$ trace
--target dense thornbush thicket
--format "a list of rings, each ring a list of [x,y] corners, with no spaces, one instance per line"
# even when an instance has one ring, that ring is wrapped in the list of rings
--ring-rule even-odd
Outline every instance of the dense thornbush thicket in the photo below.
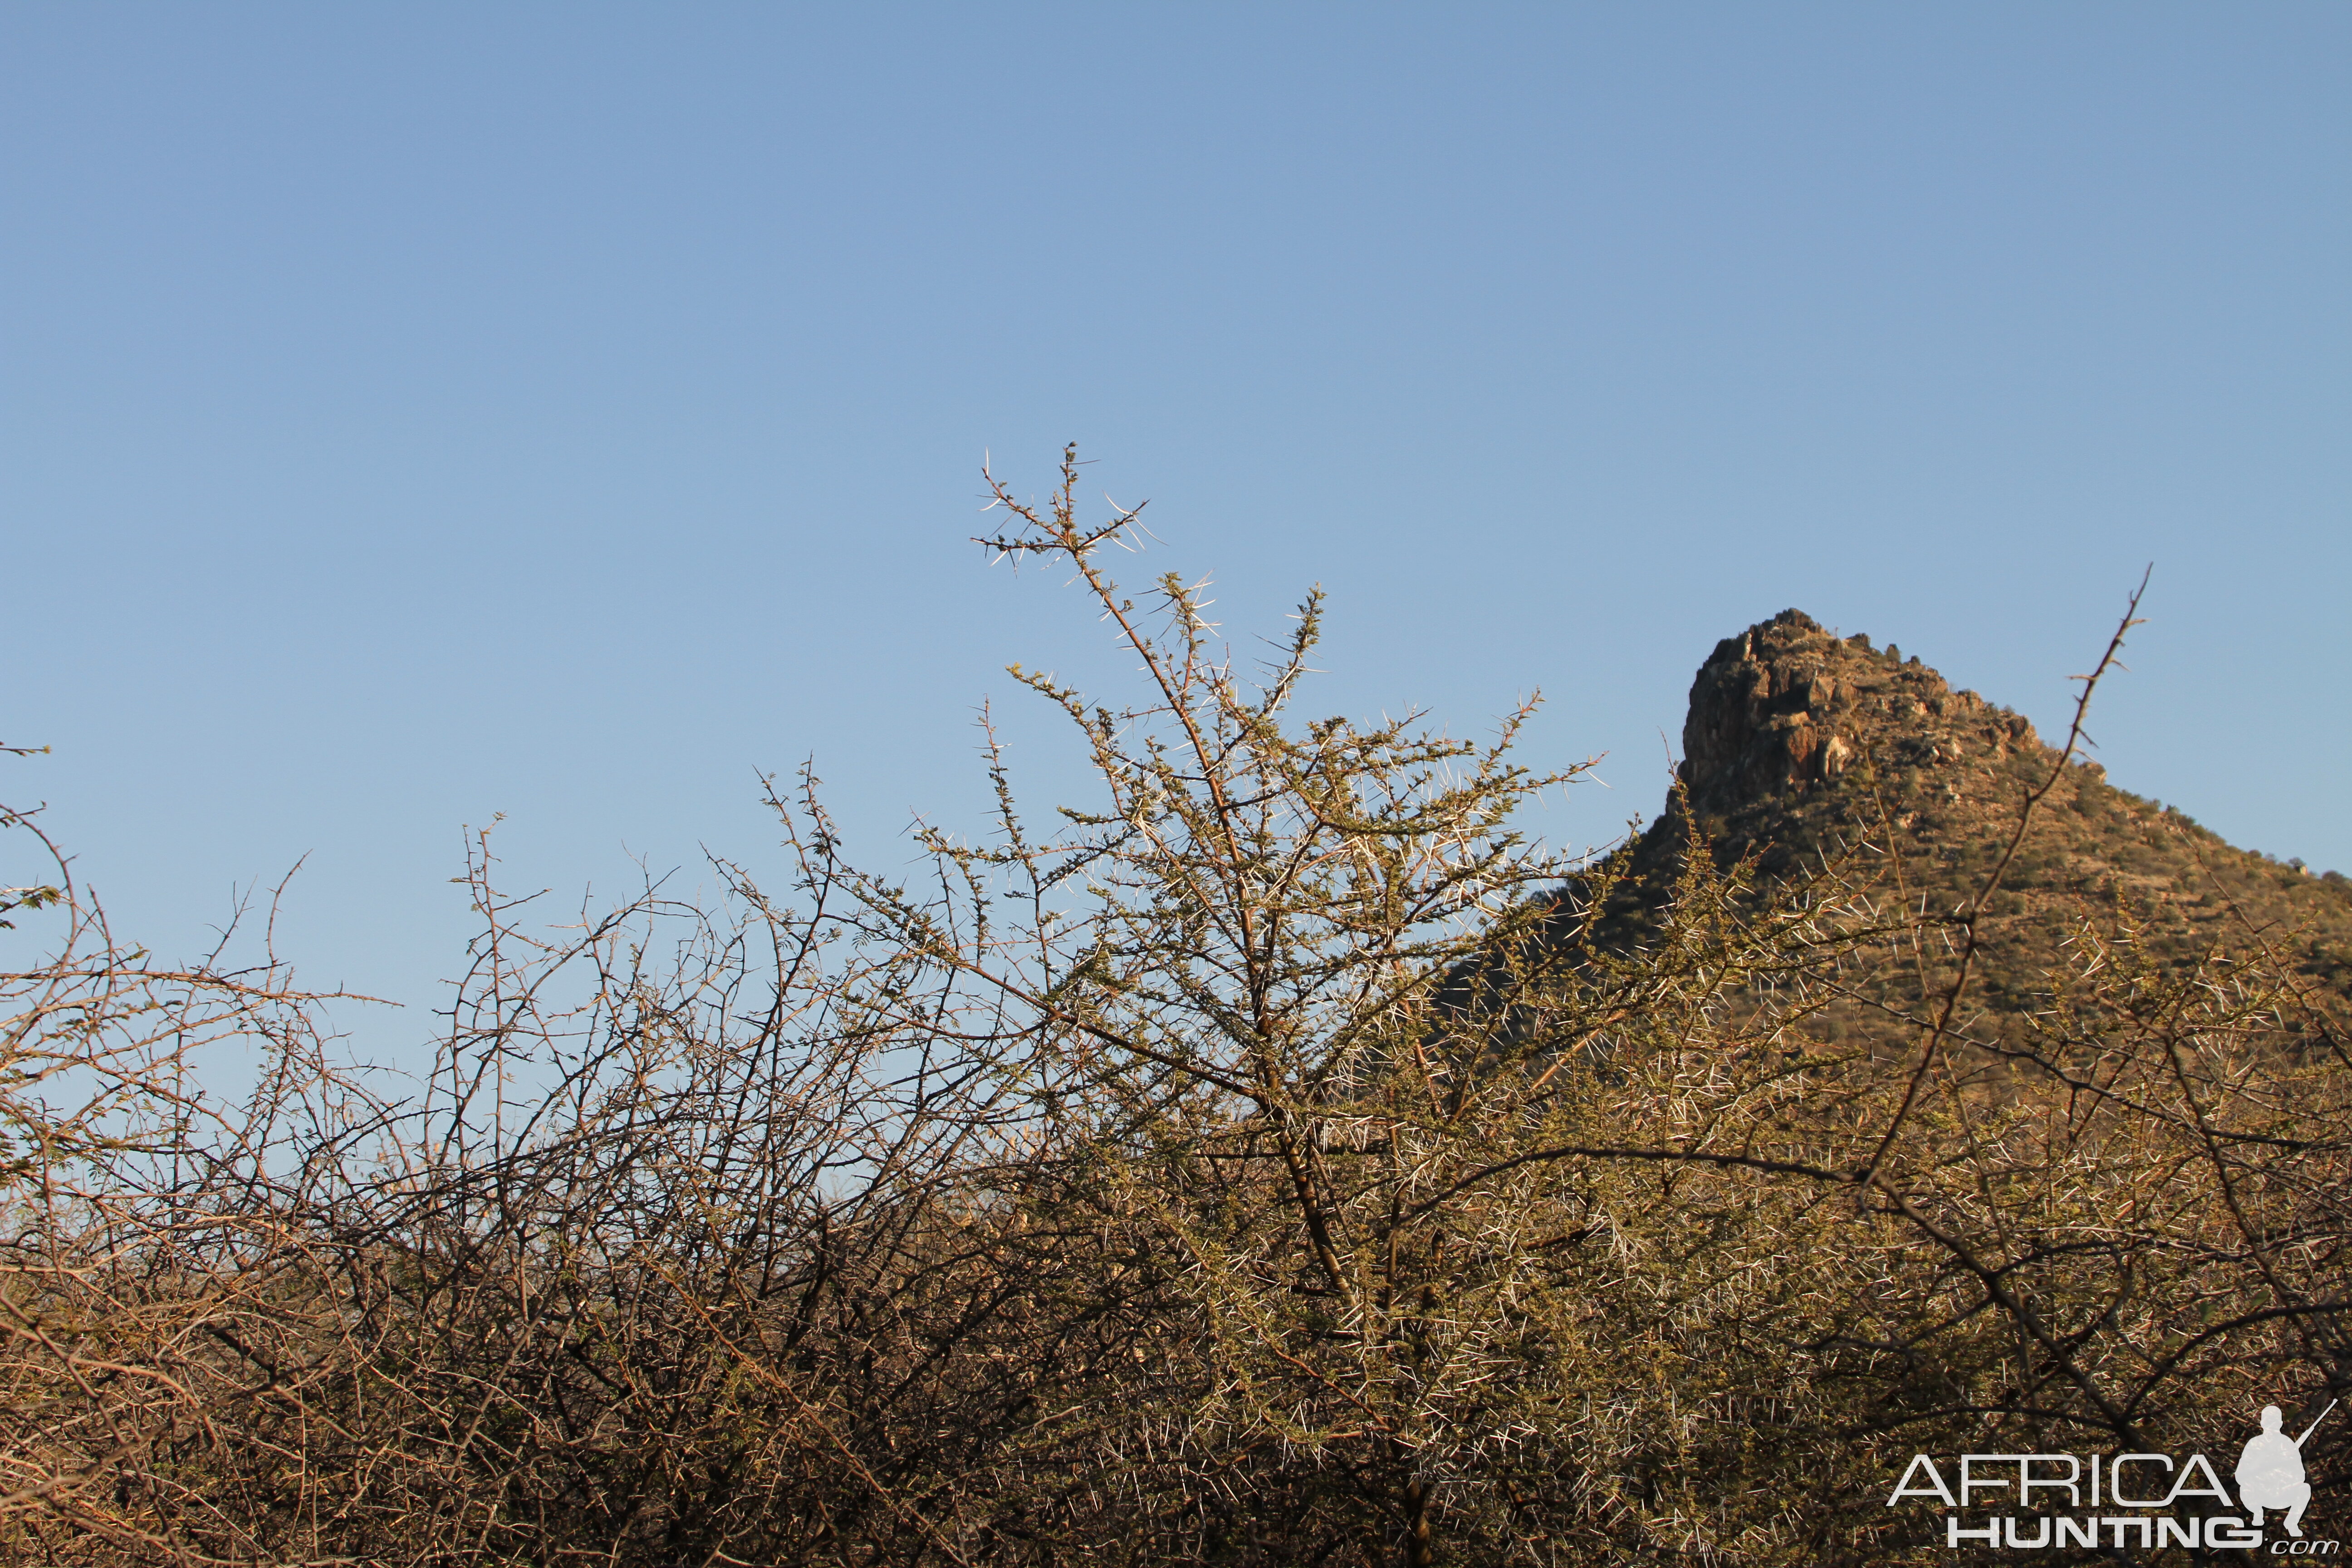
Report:
[[[117,944],[66,879],[9,895],[49,953],[6,974],[0,1111],[7,1245],[0,1281],[0,1547],[24,1562],[200,1563],[1878,1563],[1931,1557],[1881,1501],[1916,1450],[2220,1447],[2260,1404],[2352,1384],[2341,1305],[2352,1110],[2338,1001],[2251,944],[2148,954],[2126,903],[2082,926],[2029,1006],[1987,1017],[1973,957],[2007,867],[2036,851],[2030,778],[1968,904],[1930,917],[1894,895],[1900,862],[1867,847],[1796,880],[1686,853],[1634,942],[1612,935],[1612,868],[1568,866],[1515,833],[1513,809],[1552,783],[1513,762],[1511,721],[1491,743],[1288,716],[1318,626],[1310,601],[1286,656],[1252,684],[1215,656],[1193,590],[1171,577],[1139,608],[1100,565],[1132,514],[1084,529],[1063,489],[992,544],[1070,568],[1143,662],[1143,700],[1115,710],[1033,676],[1092,749],[1103,798],[1034,837],[999,768],[999,830],[980,845],[930,838],[930,882],[894,885],[845,865],[812,786],[778,801],[798,876],[772,897],[731,865],[719,908],[645,900],[551,936],[497,893],[487,842],[469,870],[483,924],[428,1093],[394,1102],[335,1066],[282,970],[163,969]],[[256,1091],[232,1109],[195,1092],[205,1051],[258,1052]]]

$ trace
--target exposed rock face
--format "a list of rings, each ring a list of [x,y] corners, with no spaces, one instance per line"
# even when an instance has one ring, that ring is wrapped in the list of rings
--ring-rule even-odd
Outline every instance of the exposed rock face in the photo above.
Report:
[[[1873,754],[1881,766],[1937,766],[1970,759],[2005,761],[2019,748],[2040,749],[2031,724],[2022,716],[1991,707],[1971,691],[1956,691],[1916,658],[1905,664],[1898,650],[1874,651],[1866,636],[1837,639],[1802,612],[1791,609],[1718,644],[1694,680],[1684,733],[1680,775],[1693,809],[1704,818],[1732,816],[1769,799],[1802,795],[1841,775],[1858,758]]]
[[[1646,910],[1662,907],[1697,830],[1720,865],[1749,859],[1766,879],[1808,877],[1834,863],[1842,879],[1883,883],[1878,894],[1923,913],[1951,913],[1972,904],[2015,832],[2025,796],[2046,783],[2052,785],[1979,923],[1989,1001],[1997,1007],[2029,1005],[2079,931],[2125,920],[2158,952],[2182,959],[2213,945],[2258,941],[2293,950],[2305,976],[2352,998],[2352,883],[2233,847],[2181,814],[2110,785],[2098,763],[2063,761],[2022,716],[1950,686],[1931,668],[1861,636],[1840,638],[1792,608],[1718,644],[1693,680],[1676,791],[1661,817],[1622,854],[1622,880],[1609,905],[1626,940],[1641,940]]]

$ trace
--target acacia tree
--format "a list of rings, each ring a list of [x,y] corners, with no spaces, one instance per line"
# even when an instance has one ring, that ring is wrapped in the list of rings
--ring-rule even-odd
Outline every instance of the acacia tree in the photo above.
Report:
[[[1037,839],[1018,814],[1000,755],[997,836],[981,846],[926,836],[943,877],[933,900],[866,883],[874,938],[924,953],[961,987],[961,1007],[924,1006],[1030,1106],[1044,1172],[1021,1195],[1065,1239],[1087,1236],[1153,1285],[1148,1353],[1053,1436],[1118,1454],[1137,1555],[1249,1550],[1433,1563],[1449,1529],[1501,1550],[1515,1539],[1566,1544],[1569,1517],[1601,1518],[1634,1450],[1659,1474],[1691,1458],[1692,1431],[1591,1409],[1636,1342],[1699,1333],[1729,1305],[1722,1268],[1693,1270],[1692,1237],[1641,1226],[1654,1195],[1590,1158],[1615,1144],[1630,1158],[1706,1145],[1727,1106],[1794,1093],[1806,1064],[1777,1055],[1762,1079],[1727,1069],[1811,1005],[1804,982],[1834,938],[1810,899],[1742,906],[1743,882],[1695,859],[1657,943],[1612,953],[1582,940],[1609,877],[1528,841],[1513,814],[1589,766],[1537,773],[1513,758],[1525,706],[1484,743],[1428,732],[1416,714],[1370,726],[1291,718],[1322,620],[1319,596],[1302,605],[1289,642],[1253,681],[1213,642],[1199,585],[1168,574],[1140,606],[1108,574],[1106,550],[1135,539],[1137,511],[1079,523],[1075,450],[1043,508],[988,481],[1017,526],[981,542],[1001,555],[1066,565],[1140,664],[1148,697],[1137,706],[1097,706],[1052,678],[1013,670],[1077,726],[1108,798]],[[1564,901],[1557,888],[1580,869],[1584,891]]]

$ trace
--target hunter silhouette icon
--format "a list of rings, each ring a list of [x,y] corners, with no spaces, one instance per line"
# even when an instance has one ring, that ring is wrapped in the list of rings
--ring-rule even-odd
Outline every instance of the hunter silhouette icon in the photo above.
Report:
[[[2277,1405],[2265,1405],[2261,1414],[2262,1432],[2247,1441],[2235,1472],[2242,1506],[2248,1510],[2250,1526],[2260,1527],[2264,1509],[2286,1510],[2285,1526],[2291,1535],[2301,1537],[2301,1521],[2312,1493],[2305,1478],[2300,1445],[2336,1405],[2334,1401],[2300,1436],[2290,1439],[2282,1431],[2283,1413]]]

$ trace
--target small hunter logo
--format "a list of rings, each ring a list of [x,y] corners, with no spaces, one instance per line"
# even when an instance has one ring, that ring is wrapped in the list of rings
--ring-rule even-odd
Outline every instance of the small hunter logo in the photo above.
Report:
[[[2300,1436],[2290,1439],[2282,1432],[2283,1412],[2277,1405],[2265,1405],[2261,1414],[2262,1431],[2246,1443],[2235,1472],[2242,1506],[2247,1510],[2249,1526],[2260,1528],[2264,1510],[2286,1510],[2285,1526],[2291,1536],[2302,1536],[2301,1521],[2312,1495],[2303,1465],[2302,1445],[2338,1402],[2334,1401]]]

